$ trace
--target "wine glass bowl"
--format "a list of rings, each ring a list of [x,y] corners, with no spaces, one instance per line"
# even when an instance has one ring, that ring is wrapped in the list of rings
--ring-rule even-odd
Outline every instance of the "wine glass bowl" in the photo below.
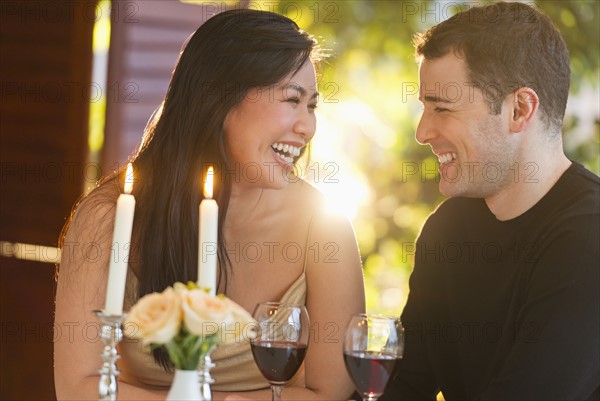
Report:
[[[383,392],[398,360],[402,358],[404,345],[404,332],[400,320],[394,317],[389,317],[381,315],[357,314],[352,317],[345,332],[344,345],[344,359],[347,370],[357,390],[365,400],[376,400]]]
[[[254,310],[253,317],[257,322],[256,337],[251,340],[251,347],[254,359],[261,373],[271,385],[274,400],[280,400],[283,386],[296,374],[303,362],[308,346],[310,325],[307,311],[303,305],[288,304],[275,302],[259,303]]]

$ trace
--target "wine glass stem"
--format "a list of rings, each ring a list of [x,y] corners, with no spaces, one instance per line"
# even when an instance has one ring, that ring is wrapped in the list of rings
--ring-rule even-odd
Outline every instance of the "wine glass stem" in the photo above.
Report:
[[[283,386],[281,385],[271,385],[272,393],[272,401],[280,401],[282,400],[282,396]]]

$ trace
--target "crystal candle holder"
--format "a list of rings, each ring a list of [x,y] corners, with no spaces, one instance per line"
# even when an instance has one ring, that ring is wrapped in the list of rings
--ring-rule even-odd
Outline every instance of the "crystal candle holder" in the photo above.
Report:
[[[199,382],[202,398],[203,401],[212,401],[212,396],[211,385],[214,384],[214,379],[210,376],[210,371],[215,365],[211,359],[210,352],[205,356],[203,357],[200,363],[199,369]]]
[[[98,387],[99,394],[97,400],[108,401],[116,401],[117,397],[117,378],[119,372],[116,366],[116,362],[119,357],[116,346],[122,339],[123,334],[121,327],[122,323],[125,318],[126,314],[118,315],[107,315],[101,310],[95,310],[94,313],[102,323],[100,336],[104,344],[104,347],[101,356],[103,360],[101,369],[99,370],[100,376]]]

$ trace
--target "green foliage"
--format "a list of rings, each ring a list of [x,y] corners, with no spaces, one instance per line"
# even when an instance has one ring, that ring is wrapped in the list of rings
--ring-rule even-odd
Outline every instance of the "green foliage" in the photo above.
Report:
[[[346,114],[331,117],[331,124],[344,127],[347,136],[338,145],[342,152],[350,152],[351,168],[367,179],[371,197],[362,206],[354,220],[363,259],[367,290],[367,307],[370,312],[399,314],[408,292],[407,281],[412,264],[413,243],[425,219],[442,200],[437,187],[436,161],[427,147],[419,146],[414,139],[414,132],[421,110],[417,93],[417,66],[414,59],[411,38],[414,33],[419,32],[474,4],[474,2],[427,2],[354,0],[350,1],[280,1],[279,9],[316,37],[334,54],[323,67],[320,86],[322,97],[321,114],[331,109],[346,110]],[[572,95],[576,95],[586,87],[589,95],[598,97],[600,45],[599,24],[599,3],[592,0],[562,1],[540,1],[536,4],[551,17],[563,34],[569,48],[572,61]],[[597,107],[589,112],[597,117],[594,124],[582,125],[584,115],[572,114],[565,119],[565,146],[570,157],[582,162],[598,174],[600,168],[598,164],[599,144],[598,112]],[[365,127],[356,121],[367,114],[370,126]],[[363,109],[341,107],[350,102],[363,105]],[[357,116],[347,110],[365,110],[369,112]],[[330,135],[319,129],[318,135]]]
[[[216,334],[205,337],[198,336],[192,334],[182,325],[179,333],[170,341],[164,345],[175,368],[181,370],[196,370],[200,362],[201,358],[203,358],[218,345],[219,340]],[[154,345],[155,349],[162,345]]]

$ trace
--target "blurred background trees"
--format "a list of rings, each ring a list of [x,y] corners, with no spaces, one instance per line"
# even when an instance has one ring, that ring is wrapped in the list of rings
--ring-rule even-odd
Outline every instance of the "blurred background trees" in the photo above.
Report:
[[[437,189],[437,162],[428,148],[418,145],[414,139],[414,132],[421,110],[418,100],[417,71],[411,40],[412,36],[458,12],[487,2],[411,1],[353,1],[280,1],[273,9],[294,19],[301,27],[317,37],[323,46],[331,50],[332,55],[323,67],[319,87],[322,95],[318,113],[319,122],[310,167],[306,173],[320,189],[328,195],[332,208],[345,213],[354,223],[362,255],[367,288],[367,307],[370,312],[398,314],[404,305],[408,291],[407,281],[412,267],[414,241],[425,219],[443,199]],[[565,123],[564,138],[568,156],[582,163],[598,175],[599,171],[599,79],[600,37],[599,2],[578,0],[574,1],[537,1],[534,5],[550,16],[563,35],[570,50],[572,70],[572,89]]]

